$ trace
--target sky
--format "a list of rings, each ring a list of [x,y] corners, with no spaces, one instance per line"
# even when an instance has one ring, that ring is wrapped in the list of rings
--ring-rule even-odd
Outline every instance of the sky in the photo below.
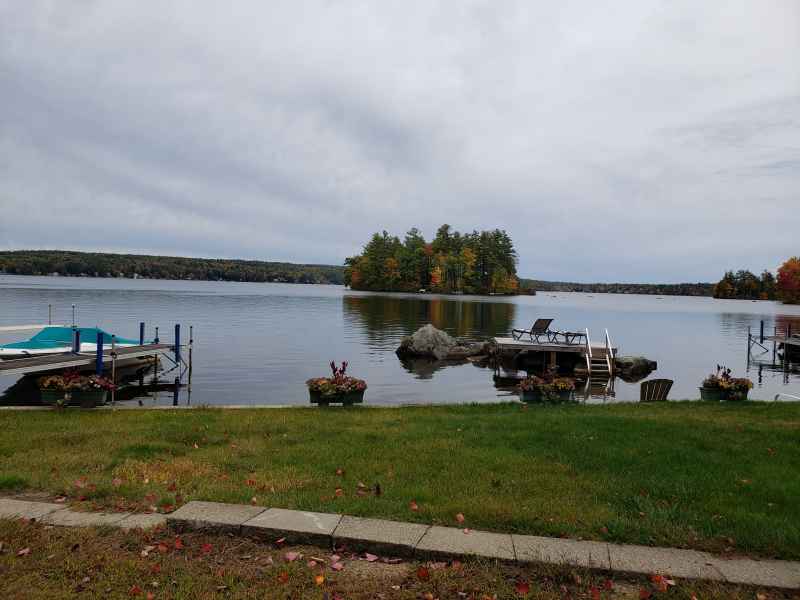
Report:
[[[361,248],[373,232],[385,230],[400,236],[416,225],[431,239],[442,222],[460,230],[507,229],[519,251],[519,275],[545,280],[670,282],[718,280],[725,269],[771,269],[800,252],[800,5],[797,0],[617,0],[613,2],[455,1],[173,1],[169,2],[0,0],[0,249],[49,248],[338,264]]]

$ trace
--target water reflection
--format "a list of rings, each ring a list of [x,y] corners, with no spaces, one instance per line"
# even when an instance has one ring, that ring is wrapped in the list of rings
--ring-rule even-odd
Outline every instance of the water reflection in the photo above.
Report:
[[[454,336],[476,339],[506,335],[512,329],[516,313],[516,305],[510,302],[485,302],[437,297],[368,295],[344,295],[342,299],[345,320],[360,327],[366,334],[370,343],[385,349],[387,342],[396,343],[398,334],[409,335],[425,324],[430,323]]]

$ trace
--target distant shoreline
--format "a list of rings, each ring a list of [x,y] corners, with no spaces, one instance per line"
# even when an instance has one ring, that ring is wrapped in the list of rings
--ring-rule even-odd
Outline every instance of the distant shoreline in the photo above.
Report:
[[[18,250],[14,251],[0,251],[0,274],[46,276],[114,278],[186,281],[219,281],[265,283],[310,283],[336,285],[344,285],[344,266],[248,260],[238,260],[107,253],[96,253],[54,250]],[[522,286],[540,292],[564,292],[656,295],[661,296],[712,296],[714,284],[701,282],[664,284],[555,282],[520,278]]]

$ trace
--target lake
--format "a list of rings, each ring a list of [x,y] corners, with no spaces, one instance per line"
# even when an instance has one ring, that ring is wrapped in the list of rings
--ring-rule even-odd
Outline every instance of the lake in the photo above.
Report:
[[[512,327],[527,328],[538,317],[554,317],[553,328],[575,330],[589,328],[595,341],[601,342],[606,328],[621,355],[643,355],[659,363],[651,378],[668,378],[676,381],[669,398],[697,398],[700,381],[720,363],[732,367],[736,376],[748,376],[756,383],[750,397],[771,400],[778,391],[800,395],[800,366],[793,364],[788,372],[747,365],[747,327],[756,332],[763,318],[767,331],[790,324],[800,332],[800,307],[770,302],[732,301],[707,298],[541,292],[538,296],[488,297],[356,293],[339,286],[255,283],[40,277],[0,275],[0,326],[47,322],[49,303],[54,307],[53,323],[70,323],[72,303],[76,304],[79,326],[97,326],[125,337],[138,337],[138,322],[146,321],[150,337],[159,325],[162,340],[169,341],[175,322],[194,327],[194,372],[191,399],[183,391],[180,404],[307,404],[306,379],[328,374],[328,362],[348,360],[350,373],[368,381],[365,401],[369,404],[492,402],[515,398],[511,392],[494,387],[492,370],[468,364],[448,366],[424,364],[404,366],[393,353],[402,338],[428,322],[459,337],[482,338],[507,335]],[[593,397],[589,402],[638,401],[639,385],[616,380],[614,397]],[[18,379],[0,376],[0,405],[20,402]],[[173,394],[161,391],[143,399],[142,404],[169,404]],[[28,338],[33,332],[1,333],[0,343]]]

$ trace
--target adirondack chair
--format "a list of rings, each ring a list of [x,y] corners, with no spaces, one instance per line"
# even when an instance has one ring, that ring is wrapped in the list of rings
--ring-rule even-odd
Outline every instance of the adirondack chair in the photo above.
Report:
[[[555,332],[550,330],[549,327],[553,320],[552,318],[540,318],[535,321],[530,330],[526,330],[512,329],[512,337],[518,341],[524,334],[530,336],[531,340],[541,344],[540,336],[545,336],[548,342],[552,342]]]
[[[659,401],[666,401],[670,390],[673,384],[673,380],[663,379],[655,379],[642,382],[640,390],[640,402]]]

